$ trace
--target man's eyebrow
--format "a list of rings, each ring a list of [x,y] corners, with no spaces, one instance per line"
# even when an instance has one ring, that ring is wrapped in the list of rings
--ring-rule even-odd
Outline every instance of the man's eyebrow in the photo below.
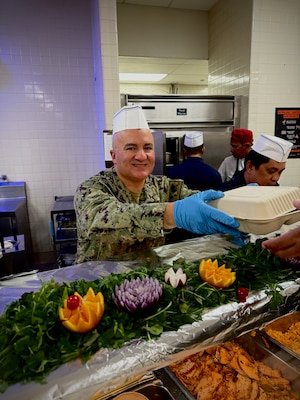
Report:
[[[136,144],[134,143],[126,143],[125,142],[124,147],[129,146],[136,146]]]
[[[271,172],[281,171],[285,170],[285,168],[281,168],[283,169],[276,167],[268,167],[267,170]]]
[[[129,146],[137,146],[137,144],[135,143],[126,143],[125,142],[124,147]],[[153,146],[155,145],[151,142],[146,142],[148,143],[144,143],[143,146],[150,146],[148,145]]]

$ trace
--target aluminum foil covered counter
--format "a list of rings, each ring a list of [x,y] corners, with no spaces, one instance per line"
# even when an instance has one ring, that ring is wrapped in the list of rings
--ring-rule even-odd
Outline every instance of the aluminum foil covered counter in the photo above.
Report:
[[[16,399],[21,395],[23,400],[60,399],[80,400],[85,399],[95,399],[95,393],[103,393],[132,379],[148,372],[165,366],[188,355],[235,337],[267,322],[278,316],[269,310],[268,305],[269,300],[264,291],[250,293],[246,303],[233,303],[224,305],[208,311],[203,315],[202,320],[190,325],[183,326],[177,331],[163,333],[159,339],[150,341],[136,340],[117,350],[101,349],[84,365],[77,361],[62,366],[48,376],[46,384],[29,383],[25,385],[16,384],[10,387],[4,394],[0,395],[0,399]],[[140,258],[138,254],[135,260],[117,260],[101,262],[92,262],[39,273],[35,271],[30,275],[18,277],[0,282],[0,311],[2,312],[7,304],[18,299],[24,292],[40,290],[41,283],[49,281],[53,278],[57,282],[73,281],[77,279],[84,279],[89,281],[108,276],[111,272],[118,273],[125,272],[140,265]],[[232,245],[226,238],[218,235],[211,235],[190,240],[177,244],[167,245],[150,252],[151,258],[151,267],[163,264],[172,264],[174,260],[183,257],[188,262],[211,257],[221,254],[225,254]],[[296,282],[286,282],[283,286],[283,293],[286,297],[300,290],[300,285]]]

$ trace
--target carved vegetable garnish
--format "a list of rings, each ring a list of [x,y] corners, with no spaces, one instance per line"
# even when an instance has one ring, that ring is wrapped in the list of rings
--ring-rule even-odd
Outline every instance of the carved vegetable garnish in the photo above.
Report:
[[[101,320],[104,312],[104,297],[100,291],[96,296],[91,286],[86,294],[83,298],[79,293],[75,292],[75,293],[64,300],[64,307],[59,307],[59,316],[62,323],[66,328],[73,332],[80,333],[85,333],[91,330],[97,326]]]
[[[149,277],[142,279],[138,278],[130,280],[125,279],[121,285],[116,287],[112,297],[119,310],[123,310],[131,312],[135,312],[140,310],[144,310],[156,305],[162,296],[163,292],[163,288],[158,279]]]
[[[186,275],[183,271],[182,268],[180,268],[175,272],[173,268],[171,266],[165,274],[165,282],[172,286],[174,288],[181,287],[185,285],[187,280],[187,276]]]
[[[208,260],[203,259],[200,263],[199,268],[199,272],[202,279],[204,281],[216,288],[226,288],[230,286],[235,282],[236,278],[236,273],[230,270],[232,268],[226,268],[224,264],[219,267],[217,259],[213,261],[210,259],[206,259]]]

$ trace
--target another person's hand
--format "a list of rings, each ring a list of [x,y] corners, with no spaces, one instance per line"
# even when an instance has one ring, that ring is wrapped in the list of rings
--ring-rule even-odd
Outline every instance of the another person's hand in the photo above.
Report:
[[[293,205],[296,206],[294,207],[300,210],[300,199],[297,199],[293,201]]]
[[[300,257],[300,227],[291,230],[279,236],[267,240],[262,242],[262,246],[268,250],[272,253],[282,258],[291,258]],[[300,199],[296,199],[293,203],[296,208],[300,210]]]
[[[208,201],[222,198],[224,195],[223,191],[207,190],[195,194],[182,200],[179,200],[174,203],[174,217],[176,226],[197,234],[215,234],[219,233],[228,234],[236,238],[242,238],[242,233],[238,231],[239,223],[231,216],[207,204]]]

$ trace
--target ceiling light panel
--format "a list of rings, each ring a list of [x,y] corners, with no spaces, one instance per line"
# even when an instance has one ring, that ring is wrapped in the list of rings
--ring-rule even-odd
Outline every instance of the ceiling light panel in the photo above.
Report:
[[[168,74],[150,73],[120,73],[119,76],[120,81],[123,82],[127,81],[128,82],[158,82],[165,78]]]

